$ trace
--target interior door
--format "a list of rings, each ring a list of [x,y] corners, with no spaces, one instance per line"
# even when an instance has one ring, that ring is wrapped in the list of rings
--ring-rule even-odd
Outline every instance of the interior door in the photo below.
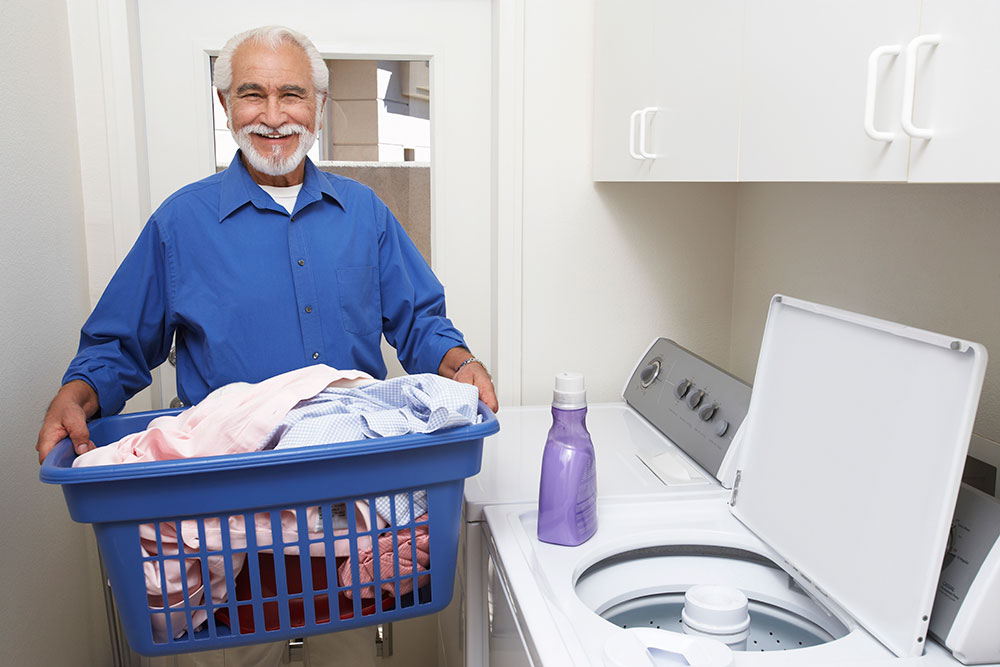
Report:
[[[213,173],[215,166],[209,57],[217,53],[230,36],[252,27],[280,23],[308,34],[325,58],[430,60],[432,162],[431,167],[432,254],[434,271],[446,288],[449,316],[457,323],[476,354],[489,360],[492,347],[491,272],[491,3],[487,0],[456,2],[445,0],[386,0],[377,4],[339,0],[321,3],[285,3],[277,10],[274,3],[260,0],[222,0],[217,2],[137,0],[139,42],[149,168],[150,200],[153,210],[176,189]],[[172,369],[162,366],[160,385],[164,403],[175,395]]]

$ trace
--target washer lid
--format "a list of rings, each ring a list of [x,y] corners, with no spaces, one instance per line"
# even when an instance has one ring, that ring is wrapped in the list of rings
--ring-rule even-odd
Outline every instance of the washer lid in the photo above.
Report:
[[[900,657],[921,655],[986,365],[987,353],[981,345],[778,295],[769,309],[743,440],[739,476],[733,498],[733,514],[772,547],[802,576],[797,577],[806,588],[833,601]]]

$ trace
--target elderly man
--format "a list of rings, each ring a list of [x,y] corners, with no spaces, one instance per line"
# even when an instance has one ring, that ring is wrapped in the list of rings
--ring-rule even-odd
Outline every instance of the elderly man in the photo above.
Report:
[[[432,372],[477,386],[482,400],[496,411],[496,395],[487,369],[469,352],[463,337],[445,315],[444,290],[390,211],[367,186],[320,171],[305,157],[320,128],[329,72],[313,44],[303,35],[277,26],[242,32],[228,42],[216,63],[215,82],[239,150],[229,169],[184,187],[166,200],[152,216],[83,327],[80,346],[45,417],[36,446],[41,461],[61,438],[70,437],[78,454],[92,449],[86,419],[119,412],[128,398],[150,383],[150,370],[165,361],[173,341],[176,345],[178,395],[185,404],[195,404],[215,388],[234,381],[254,382],[309,364],[323,363],[343,369],[359,369],[384,378],[380,339],[384,334],[409,372]]]
[[[80,347],[45,418],[36,446],[42,460],[60,438],[69,436],[79,454],[91,449],[85,419],[119,412],[126,399],[150,383],[150,370],[164,361],[175,338],[179,396],[185,404],[194,404],[216,387],[235,381],[256,381],[312,363],[364,370],[379,378],[386,374],[380,347],[382,334],[396,349],[403,366],[410,372],[434,372],[477,386],[483,401],[496,410],[496,398],[487,369],[470,354],[460,333],[445,316],[443,289],[390,211],[365,185],[319,171],[305,155],[320,129],[328,72],[314,46],[303,36],[283,28],[263,28],[236,35],[216,62],[216,84],[240,150],[228,169],[179,190],[154,213],[83,328]]]

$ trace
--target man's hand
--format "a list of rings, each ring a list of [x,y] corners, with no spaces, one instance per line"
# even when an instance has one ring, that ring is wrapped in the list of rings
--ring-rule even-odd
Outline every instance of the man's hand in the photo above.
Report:
[[[438,370],[439,375],[461,382],[473,385],[478,389],[480,398],[494,413],[498,412],[498,402],[491,377],[486,368],[481,362],[475,361],[464,363],[473,356],[467,349],[460,347],[450,348],[443,358]]]
[[[59,441],[68,436],[71,440],[77,455],[82,454],[94,448],[94,444],[90,441],[86,418],[95,413],[99,406],[97,394],[89,384],[81,380],[72,380],[61,388],[47,410],[36,444],[40,465]]]

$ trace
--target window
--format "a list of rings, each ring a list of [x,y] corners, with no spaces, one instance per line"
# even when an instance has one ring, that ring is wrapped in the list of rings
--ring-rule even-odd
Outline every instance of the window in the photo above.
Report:
[[[430,94],[428,61],[366,60],[330,59],[326,61],[330,74],[329,89],[322,130],[308,155],[315,162],[372,162],[381,163],[404,162],[430,162]],[[227,126],[226,115],[213,88],[215,150],[217,167],[222,169],[229,164],[237,148]]]

